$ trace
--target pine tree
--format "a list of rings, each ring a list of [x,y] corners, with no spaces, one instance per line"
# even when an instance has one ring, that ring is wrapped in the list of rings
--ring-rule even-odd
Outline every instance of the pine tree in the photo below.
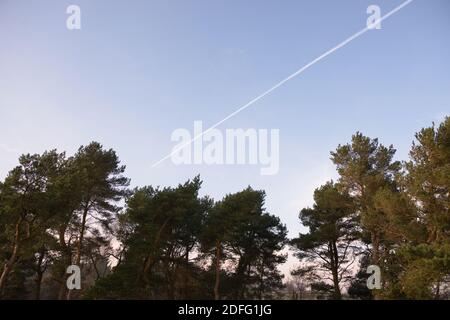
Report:
[[[214,298],[219,299],[226,295],[219,293],[222,283],[229,288],[228,296],[235,299],[264,298],[273,290],[280,287],[282,277],[276,267],[281,263],[285,262],[286,256],[279,253],[285,245],[287,231],[278,218],[266,212],[264,206],[265,193],[248,187],[243,191],[228,195],[215,205],[208,215],[204,229],[202,250],[205,255],[209,255],[213,257],[212,261],[215,271]],[[220,280],[224,274],[220,265],[227,261],[235,266],[228,276],[227,284]]]
[[[384,228],[387,224],[387,219],[384,212],[377,210],[374,204],[374,198],[376,194],[386,188],[395,189],[395,177],[398,173],[400,169],[400,163],[397,161],[393,161],[395,150],[392,145],[388,148],[379,143],[377,139],[371,139],[358,132],[352,138],[351,144],[339,145],[335,152],[331,152],[331,159],[336,166],[340,177],[338,182],[340,188],[352,197],[362,225],[363,229],[369,237],[363,236],[363,240],[371,243],[372,249],[371,258],[373,264],[379,264],[381,260],[382,247],[384,244],[385,232]]]
[[[408,244],[402,247],[399,253],[405,266],[405,270],[400,281],[406,295],[410,298],[419,299],[440,298],[443,294],[443,290],[450,280],[450,135],[450,117],[447,117],[438,127],[434,126],[422,129],[416,136],[416,140],[413,144],[410,154],[410,161],[406,163],[406,175],[405,180],[406,190],[417,208],[415,220],[421,227],[422,233],[414,233]]]
[[[126,188],[129,184],[129,180],[123,175],[126,166],[121,166],[118,158],[114,150],[104,150],[99,143],[94,142],[85,147],[81,147],[73,159],[73,164],[80,187],[79,189],[81,201],[78,208],[74,213],[74,217],[79,226],[76,249],[75,253],[74,264],[80,265],[85,245],[84,241],[87,230],[100,241],[103,241],[104,233],[111,231],[109,227],[120,210],[120,207],[116,205],[128,193]],[[67,298],[70,299],[71,290],[67,294]],[[89,223],[90,219],[94,224]]]
[[[51,227],[55,214],[53,207],[52,199],[46,191],[50,188],[56,174],[63,161],[64,155],[53,151],[38,155],[24,155],[19,158],[20,165],[12,170],[0,186],[0,214],[1,238],[5,248],[3,255],[7,259],[1,270],[0,283],[0,294],[2,294],[10,274],[18,262],[31,259],[37,250],[36,243],[42,243],[46,236],[47,230]]]
[[[351,266],[355,260],[357,252],[357,247],[355,242],[358,237],[358,231],[354,214],[354,207],[350,196],[339,191],[336,185],[332,181],[315,190],[314,195],[315,205],[311,208],[305,208],[301,210],[299,217],[303,225],[309,228],[309,232],[291,240],[291,244],[296,252],[296,256],[305,264],[300,268],[305,268],[320,278],[324,272],[323,277],[332,282],[333,294],[333,299],[341,299],[341,282],[345,280]],[[298,274],[302,270],[297,270]]]

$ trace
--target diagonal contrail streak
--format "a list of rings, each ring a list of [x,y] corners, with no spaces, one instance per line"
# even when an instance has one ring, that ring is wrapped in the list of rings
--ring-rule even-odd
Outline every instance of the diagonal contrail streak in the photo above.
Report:
[[[370,27],[375,25],[388,18],[415,0],[407,0],[380,18],[376,20],[369,26],[369,25],[354,34],[316,58],[295,72],[279,82],[269,89],[253,99],[207,129],[194,137],[189,141],[177,147],[170,153],[153,164],[151,168],[154,168],[177,152],[200,138],[205,134],[214,129],[221,124],[252,105],[288,81],[302,73],[315,64],[349,43],[362,35],[372,28]]]

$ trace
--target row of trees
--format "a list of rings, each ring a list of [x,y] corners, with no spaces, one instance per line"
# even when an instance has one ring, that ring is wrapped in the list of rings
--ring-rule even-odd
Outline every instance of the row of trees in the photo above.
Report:
[[[286,261],[286,255],[281,252],[288,243],[301,263],[292,273],[301,283],[334,299],[341,299],[345,288],[353,298],[447,298],[449,293],[450,269],[450,117],[441,124],[424,129],[417,134],[407,162],[394,161],[395,150],[359,133],[353,135],[351,143],[339,146],[330,156],[340,176],[336,182],[330,181],[314,191],[314,206],[301,210],[299,218],[308,232],[288,241],[286,227],[264,208],[265,192],[250,187],[216,201],[207,196],[200,197],[201,179],[197,177],[175,187],[163,188],[148,186],[130,190],[124,167],[113,150],[106,150],[96,142],[80,148],[76,154],[69,157],[54,150],[41,154],[20,156],[19,163],[0,184],[0,268],[0,294],[1,298],[92,299],[262,299],[278,297],[283,285],[283,276],[277,267]],[[382,290],[372,291],[367,289],[365,271],[368,265],[378,265],[381,269]],[[66,268],[71,265],[80,265],[82,273],[82,290],[68,290]]]
[[[304,209],[299,213],[302,224],[310,228],[308,232],[291,241],[301,265],[292,275],[309,279],[318,290],[327,292],[336,299],[340,299],[342,287],[349,284],[348,294],[361,298],[409,298],[416,299],[449,298],[450,286],[450,117],[439,125],[423,129],[416,136],[410,154],[410,160],[402,163],[394,160],[395,150],[392,146],[386,147],[375,140],[356,132],[349,144],[339,146],[331,155],[331,159],[336,166],[339,177],[337,182],[332,181],[315,190],[313,207]],[[382,290],[369,291],[366,285],[366,269],[369,264],[381,267]],[[359,262],[360,270],[355,274],[354,261]]]
[[[266,212],[264,208],[265,193],[251,188],[229,195],[217,203],[208,197],[199,197],[201,182],[199,177],[173,188],[155,188],[150,186],[128,190],[129,180],[123,176],[125,167],[121,166],[114,150],[105,150],[96,142],[80,149],[74,156],[69,157],[54,150],[40,155],[22,155],[19,166],[12,170],[0,185],[0,258],[5,262],[0,268],[0,293],[3,298],[49,298],[56,299],[87,298],[102,299],[107,298],[132,299],[228,298],[245,299],[270,297],[273,290],[282,286],[282,276],[276,266],[285,262],[287,256],[279,253],[287,242],[285,227],[278,218]],[[71,265],[80,265],[82,273],[82,290],[67,290],[67,267]],[[125,203],[125,209],[119,207]]]
[[[117,299],[125,298],[210,299],[232,298],[237,299],[267,298],[271,296],[273,290],[282,286],[282,276],[276,268],[278,264],[285,262],[286,256],[278,253],[286,242],[286,229],[278,218],[265,212],[263,208],[265,193],[248,188],[240,192],[228,195],[222,200],[216,203],[207,197],[199,198],[198,193],[202,181],[197,177],[176,188],[155,189],[151,187],[136,189],[128,201],[126,212],[120,216],[119,239],[123,245],[117,266],[111,275],[98,281],[94,287],[88,292],[87,297]]]
[[[66,268],[70,265],[88,264],[92,267],[96,267],[102,259],[107,258],[111,250],[110,245],[112,227],[120,208],[114,204],[126,197],[129,180],[122,175],[126,167],[120,166],[114,150],[105,150],[96,142],[85,147],[81,147],[75,155],[67,158],[65,154],[53,150],[40,155],[24,155],[19,158],[20,165],[11,170],[0,186],[0,258],[5,262],[0,268],[0,295],[7,298],[23,298],[31,294],[36,298],[40,299],[43,280],[52,279],[52,285],[48,291],[56,292],[52,298],[70,299],[71,293],[66,286]]]

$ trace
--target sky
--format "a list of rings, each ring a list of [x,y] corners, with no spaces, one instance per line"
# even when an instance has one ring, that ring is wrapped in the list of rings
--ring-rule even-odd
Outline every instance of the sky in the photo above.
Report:
[[[154,0],[150,1],[100,0],[0,0],[0,180],[15,166],[20,153],[38,153],[55,148],[72,154],[81,146],[95,140],[117,151],[133,186],[173,186],[199,174],[203,180],[202,194],[207,194],[218,200],[228,193],[237,192],[248,186],[267,191],[266,209],[287,225],[290,238],[305,230],[298,221],[298,211],[313,204],[313,190],[328,180],[337,178],[329,153],[339,145],[349,142],[353,133],[359,131],[397,149],[397,160],[406,160],[415,132],[450,115],[450,2],[446,0],[415,0],[383,22],[381,30],[371,30],[321,61],[219,126],[218,130],[235,129],[280,129],[280,169],[277,175],[262,176],[258,165],[176,165],[169,159],[152,169],[152,164],[170,153],[175,144],[171,139],[172,132],[180,127],[193,131],[193,122],[200,119],[207,128],[325,52],[366,26],[368,5],[379,5],[382,15],[404,2],[391,0],[294,1],[256,0]],[[68,30],[66,8],[73,3],[81,8],[81,30]],[[296,262],[291,258],[284,272]]]

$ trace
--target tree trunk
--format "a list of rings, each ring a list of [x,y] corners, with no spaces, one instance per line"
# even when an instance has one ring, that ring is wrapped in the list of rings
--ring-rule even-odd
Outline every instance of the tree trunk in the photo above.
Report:
[[[189,257],[190,247],[186,245],[185,262],[183,279],[183,290],[182,295],[183,299],[187,299],[188,297],[188,289],[189,263]]]
[[[62,251],[65,256],[63,258],[67,260],[66,262],[67,266],[71,265],[72,263],[71,251],[65,241],[66,226],[62,225],[59,229],[58,232],[59,242],[62,249]],[[65,270],[63,270],[61,275],[60,288],[59,286],[58,296],[58,300],[63,300],[66,298],[67,292],[66,294],[67,287],[66,283],[67,277]]]
[[[373,232],[371,233],[372,251],[372,264],[377,265],[379,260],[379,254],[380,238],[379,234],[377,232]]]
[[[41,291],[41,287],[43,275],[43,272],[38,272],[36,282],[36,289],[35,298],[36,300],[40,300]]]
[[[264,261],[262,257],[261,259],[260,272],[259,279],[260,281],[258,293],[259,300],[262,300],[263,295],[264,277]]]
[[[61,283],[60,284],[58,296],[58,300],[64,300],[64,299],[66,296],[66,291],[67,287],[66,282],[66,277],[65,272],[62,277]]]
[[[5,288],[7,278],[14,266],[18,257],[19,246],[20,236],[20,226],[22,222],[22,218],[19,218],[18,222],[16,223],[15,230],[14,243],[13,250],[11,256],[5,264],[3,270],[3,271],[0,277],[0,295],[3,294],[4,286]]]
[[[14,247],[13,253],[10,258],[5,264],[3,271],[0,277],[0,294],[3,294],[4,286],[5,288],[7,278],[13,267],[16,261],[17,257],[18,244],[17,246],[17,243]]]
[[[88,206],[86,205],[83,212],[81,227],[79,239],[77,246],[76,256],[75,259],[75,264],[79,266],[81,261],[82,249],[82,244],[84,239],[84,235],[86,227],[86,222],[88,210]]]
[[[42,269],[42,264],[45,254],[45,249],[46,248],[42,247],[39,252],[39,256],[36,271],[37,275],[36,280],[36,286],[35,299],[40,301],[41,285],[44,271]]]
[[[339,300],[343,299],[342,298],[342,297],[339,284],[339,276],[338,272],[339,268],[339,256],[337,250],[336,242],[332,242],[331,244],[330,242],[331,256],[332,272],[334,291],[334,299]]]
[[[89,206],[90,205],[86,204],[83,211],[82,221],[81,226],[78,244],[77,245],[77,249],[75,259],[75,265],[76,265],[81,268],[80,264],[81,262],[82,248],[82,244],[84,239],[84,235],[86,227],[87,213],[88,215]],[[71,298],[71,294],[73,290],[68,290],[66,298],[68,300],[72,299]]]
[[[440,281],[438,281],[436,287],[435,295],[434,298],[435,300],[439,300],[440,298],[440,283],[441,285]]]
[[[220,300],[219,287],[220,289],[220,273],[221,267],[220,263],[221,257],[221,245],[220,241],[217,241],[216,244],[215,263],[215,279],[214,294],[215,300]]]
[[[157,259],[153,256],[156,255],[153,252],[149,253],[144,263],[143,274],[143,278],[147,285],[148,286],[149,284],[148,273],[156,262],[157,262]],[[159,229],[156,235],[153,246],[155,250],[159,244],[162,234],[163,231],[170,221],[170,217],[165,220],[163,224]],[[140,278],[138,274],[138,279]]]

